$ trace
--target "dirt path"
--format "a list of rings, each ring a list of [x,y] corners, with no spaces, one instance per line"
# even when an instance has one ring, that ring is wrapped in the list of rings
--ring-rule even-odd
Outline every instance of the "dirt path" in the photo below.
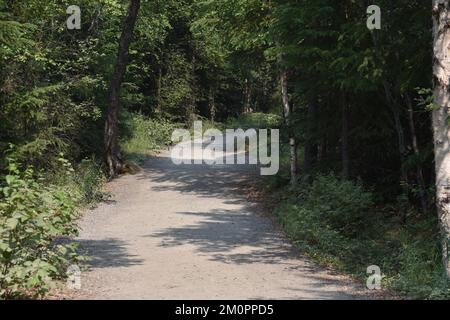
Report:
[[[248,166],[176,166],[171,162],[170,154],[166,152],[148,161],[142,172],[136,175],[122,177],[108,185],[114,195],[113,200],[87,213],[80,223],[81,231],[79,241],[92,258],[90,271],[82,273],[82,289],[71,298],[92,299],[356,299],[365,297],[361,289],[346,278],[322,269],[300,257],[268,218],[258,213],[257,206],[247,201],[241,189],[247,179],[256,179],[256,168]]]

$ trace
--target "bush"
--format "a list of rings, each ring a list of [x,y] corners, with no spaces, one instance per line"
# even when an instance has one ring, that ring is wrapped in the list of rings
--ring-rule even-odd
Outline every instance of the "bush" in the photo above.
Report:
[[[74,169],[72,165],[64,156],[61,152],[55,162],[57,163],[53,172],[47,172],[45,184],[50,184],[57,185],[66,190],[66,192],[70,193],[74,202],[80,207],[84,207],[91,206],[105,199],[109,195],[102,191],[103,186],[106,181],[106,178],[103,169],[102,164],[93,157],[91,158],[83,159]]]
[[[178,126],[170,121],[162,119],[149,119],[140,114],[130,113],[126,113],[123,115],[122,128],[121,130],[124,137],[121,142],[122,150],[129,156],[138,160],[142,159],[147,155],[160,150],[162,147],[172,144],[171,139],[172,133]]]
[[[202,123],[202,132],[203,134],[207,131],[211,129],[219,130],[220,131],[224,131],[226,128],[224,124],[219,122],[213,121],[204,117],[197,116],[195,120],[188,124],[190,134],[193,136],[195,132],[194,127],[194,121],[201,121]]]
[[[287,232],[302,249],[326,263],[341,265],[340,259],[346,257],[353,256],[351,237],[363,228],[365,219],[373,204],[371,194],[364,191],[361,185],[346,181],[342,181],[333,175],[320,176],[309,186],[306,182],[288,193],[296,195],[281,204],[275,212]]]
[[[102,169],[102,167],[94,158],[82,160],[80,164],[77,167],[77,169],[74,175],[74,181],[79,193],[79,203],[83,205],[91,205],[101,201],[105,199],[106,193],[102,191],[103,184],[106,182],[106,178]]]
[[[51,286],[51,280],[63,276],[67,267],[76,260],[75,248],[74,244],[56,244],[54,240],[59,237],[75,235],[77,231],[75,220],[77,216],[76,206],[72,195],[64,189],[53,185],[47,187],[42,183],[43,179],[36,174],[31,167],[21,172],[18,166],[12,159],[8,165],[8,174],[4,178],[4,182],[0,189],[0,297],[5,298],[32,297],[39,297],[45,294]]]
[[[311,185],[301,184],[296,188],[282,191],[283,199],[280,205],[275,209],[275,213],[286,232],[300,250],[321,263],[332,265],[342,271],[350,273],[363,281],[367,280],[366,268],[371,265],[378,265],[384,274],[383,285],[415,298],[445,298],[450,296],[449,284],[445,277],[441,260],[436,218],[431,216],[419,219],[412,216],[406,222],[397,211],[398,205],[390,206],[376,206],[371,193],[364,190],[361,184],[341,180],[333,175],[317,177]],[[284,196],[287,192],[289,196]]]
[[[314,216],[335,229],[347,235],[351,235],[364,227],[366,221],[365,217],[370,214],[371,209],[374,205],[371,193],[365,191],[360,183],[354,183],[350,181],[343,181],[332,175],[320,176],[316,178],[310,187],[304,187],[306,192],[302,191],[304,204],[310,210],[314,211]]]
[[[280,126],[282,122],[282,117],[278,115],[274,114],[256,113],[247,113],[249,114],[244,114],[239,117],[235,119],[231,119],[227,121],[226,128],[241,128],[245,130],[253,128],[256,129],[266,129],[275,128]]]

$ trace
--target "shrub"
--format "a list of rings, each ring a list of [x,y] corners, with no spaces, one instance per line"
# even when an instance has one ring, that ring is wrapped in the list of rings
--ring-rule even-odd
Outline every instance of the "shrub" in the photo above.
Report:
[[[4,182],[0,189],[0,297],[4,298],[31,297],[38,297],[44,295],[50,288],[52,279],[64,276],[65,269],[76,259],[75,248],[74,244],[57,244],[54,240],[58,237],[75,235],[77,230],[74,220],[77,216],[76,207],[72,195],[65,190],[53,185],[45,186],[42,182],[42,178],[35,179],[37,175],[31,167],[21,172],[18,165],[11,159],[8,164],[8,174],[4,178]]]
[[[352,243],[348,240],[363,227],[365,217],[373,205],[371,193],[365,192],[360,184],[355,184],[349,181],[343,181],[332,175],[317,177],[311,185],[304,183],[288,193],[296,195],[281,204],[275,212],[284,227],[297,244],[314,255],[316,251],[321,252],[323,261],[337,263],[340,258],[351,255]]]
[[[374,205],[371,193],[365,191],[360,183],[354,183],[350,181],[341,180],[333,175],[318,176],[309,188],[306,188],[307,192],[303,194],[303,200],[307,208],[313,211],[314,216],[330,226],[334,229],[349,235],[354,233],[363,228],[366,221],[365,217],[369,214],[371,209]]]
[[[418,219],[412,215],[408,221],[398,217],[398,204],[378,206],[374,203],[372,193],[365,191],[361,184],[341,180],[333,175],[316,177],[312,184],[302,184],[297,187],[282,191],[283,200],[274,211],[286,232],[300,250],[321,263],[333,265],[338,269],[352,274],[364,282],[367,278],[366,268],[371,265],[379,265],[384,276],[383,285],[415,298],[448,298],[450,294],[448,281],[446,280],[441,260],[436,217],[431,216]]]
[[[80,164],[77,167],[77,169],[74,175],[74,181],[77,187],[79,194],[79,202],[83,205],[90,205],[94,204],[103,200],[107,194],[102,191],[103,184],[107,181],[101,166],[94,158],[82,160]]]
[[[201,121],[202,123],[202,133],[204,133],[209,130],[211,129],[215,129],[220,131],[224,131],[226,128],[224,124],[219,122],[213,121],[204,117],[198,116],[197,116],[195,120],[196,121]],[[193,121],[189,124],[188,125],[190,134],[193,136],[195,132],[194,131],[194,121]]]
[[[242,114],[239,118],[229,120],[226,124],[227,128],[233,128],[252,129],[250,128],[259,129],[266,129],[275,128],[281,125],[282,121],[282,117],[276,114],[254,113]]]
[[[122,130],[124,138],[122,139],[121,144],[123,150],[127,155],[140,160],[150,153],[157,151],[163,147],[171,144],[171,140],[172,132],[177,128],[177,125],[167,120],[161,119],[149,119],[140,114],[125,113],[123,116],[124,120],[122,122]]]
[[[109,195],[102,191],[103,186],[106,181],[106,178],[103,169],[102,164],[93,157],[84,159],[74,169],[72,165],[64,156],[64,154],[60,153],[56,161],[57,165],[54,165],[55,169],[51,172],[46,172],[46,179],[45,184],[50,185],[56,185],[70,193],[74,202],[80,207],[91,206],[105,199]]]

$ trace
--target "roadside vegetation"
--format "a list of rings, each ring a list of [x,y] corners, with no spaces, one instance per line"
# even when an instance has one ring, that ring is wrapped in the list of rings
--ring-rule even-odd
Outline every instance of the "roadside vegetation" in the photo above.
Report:
[[[448,298],[448,282],[442,261],[447,261],[450,227],[445,218],[450,169],[435,171],[450,155],[439,137],[449,137],[448,121],[441,113],[448,99],[449,47],[440,47],[450,11],[437,0],[432,13],[429,3],[417,0],[378,1],[383,13],[382,30],[368,30],[367,25],[367,1],[339,0],[284,1],[236,0],[126,0],[78,1],[82,14],[80,29],[67,29],[69,1],[16,1],[0,0],[0,298],[45,297],[53,280],[64,278],[67,266],[79,259],[72,245],[59,243],[58,239],[76,236],[76,220],[83,208],[94,206],[108,196],[101,190],[104,182],[120,174],[136,172],[147,157],[169,143],[174,128],[191,128],[195,120],[203,120],[204,128],[279,128],[281,137],[281,170],[278,175],[264,180],[278,205],[274,211],[287,233],[301,250],[322,263],[330,264],[364,281],[368,265],[378,265],[385,276],[384,285],[411,296],[423,298]],[[433,70],[446,69],[433,76]]]
[[[109,194],[103,191],[103,185],[107,181],[103,163],[94,157],[83,159],[75,166],[68,161],[62,152],[53,159],[47,159],[51,165],[51,170],[38,170],[31,165],[25,166],[17,156],[17,149],[12,145],[7,152],[5,174],[0,184],[0,297],[8,299],[29,298],[42,298],[52,289],[56,288],[59,280],[64,280],[69,266],[78,265],[90,257],[81,256],[77,250],[77,244],[66,240],[78,235],[77,220],[84,209],[89,208],[108,198]],[[122,147],[130,171],[149,156],[170,144],[171,132],[177,126],[167,120],[151,120],[140,114],[125,114],[123,118],[123,136]]]
[[[78,166],[76,171],[61,153],[55,161],[54,167],[56,171],[50,176],[42,171],[37,171],[31,166],[23,167],[17,159],[8,156],[6,167],[7,172],[0,184],[0,297],[8,299],[15,298],[38,298],[43,296],[56,286],[54,280],[64,279],[68,268],[73,264],[77,264],[84,258],[77,253],[75,244],[60,239],[74,237],[78,231],[76,223],[81,208],[93,205],[104,197],[101,187],[105,177],[98,164],[93,160],[84,160]]]
[[[446,299],[450,297],[449,284],[443,268],[438,235],[437,218],[430,216],[419,216],[416,210],[403,201],[387,203],[378,197],[376,193],[359,181],[344,181],[333,174],[315,176],[310,183],[301,183],[295,187],[275,188],[277,192],[272,201],[279,203],[273,211],[286,233],[300,251],[322,264],[331,266],[338,270],[351,274],[365,284],[368,277],[367,268],[372,265],[379,266],[383,275],[382,288],[396,290],[406,297],[424,299]],[[398,210],[404,210],[400,216]]]
[[[288,145],[284,143],[281,147],[280,162],[280,171],[277,176],[265,178],[265,190],[277,219],[289,238],[299,251],[321,264],[351,275],[364,285],[368,277],[367,268],[373,265],[379,266],[383,275],[382,287],[409,298],[428,299],[448,299],[450,295],[450,285],[443,270],[437,216],[433,215],[423,215],[403,197],[389,199],[379,186],[367,184],[361,179],[347,180],[332,172],[317,172],[311,176],[299,176],[299,182],[294,186],[289,186],[289,170],[290,162]],[[262,114],[254,113],[230,120],[227,124],[230,128],[279,128],[283,126],[281,115],[273,114]],[[301,159],[303,150],[299,147],[299,155]]]
[[[121,140],[121,145],[125,158],[138,164],[142,164],[148,156],[153,155],[171,144],[172,132],[176,129],[183,128],[185,124],[177,124],[166,119],[152,119],[140,113],[124,113],[123,116]]]

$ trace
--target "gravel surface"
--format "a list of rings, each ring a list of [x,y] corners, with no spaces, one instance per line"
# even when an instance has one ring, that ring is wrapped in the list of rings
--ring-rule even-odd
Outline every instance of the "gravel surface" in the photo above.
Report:
[[[267,215],[262,214],[258,205],[249,201],[245,196],[247,181],[260,179],[256,167],[243,165],[237,166],[173,165],[168,151],[157,156],[148,160],[139,174],[124,176],[108,184],[107,188],[114,194],[112,200],[86,212],[80,223],[81,232],[77,240],[91,257],[90,269],[81,273],[82,290],[67,292],[68,299],[339,299],[368,299],[367,291],[346,277],[317,266],[301,256],[287,241],[280,230]]]

